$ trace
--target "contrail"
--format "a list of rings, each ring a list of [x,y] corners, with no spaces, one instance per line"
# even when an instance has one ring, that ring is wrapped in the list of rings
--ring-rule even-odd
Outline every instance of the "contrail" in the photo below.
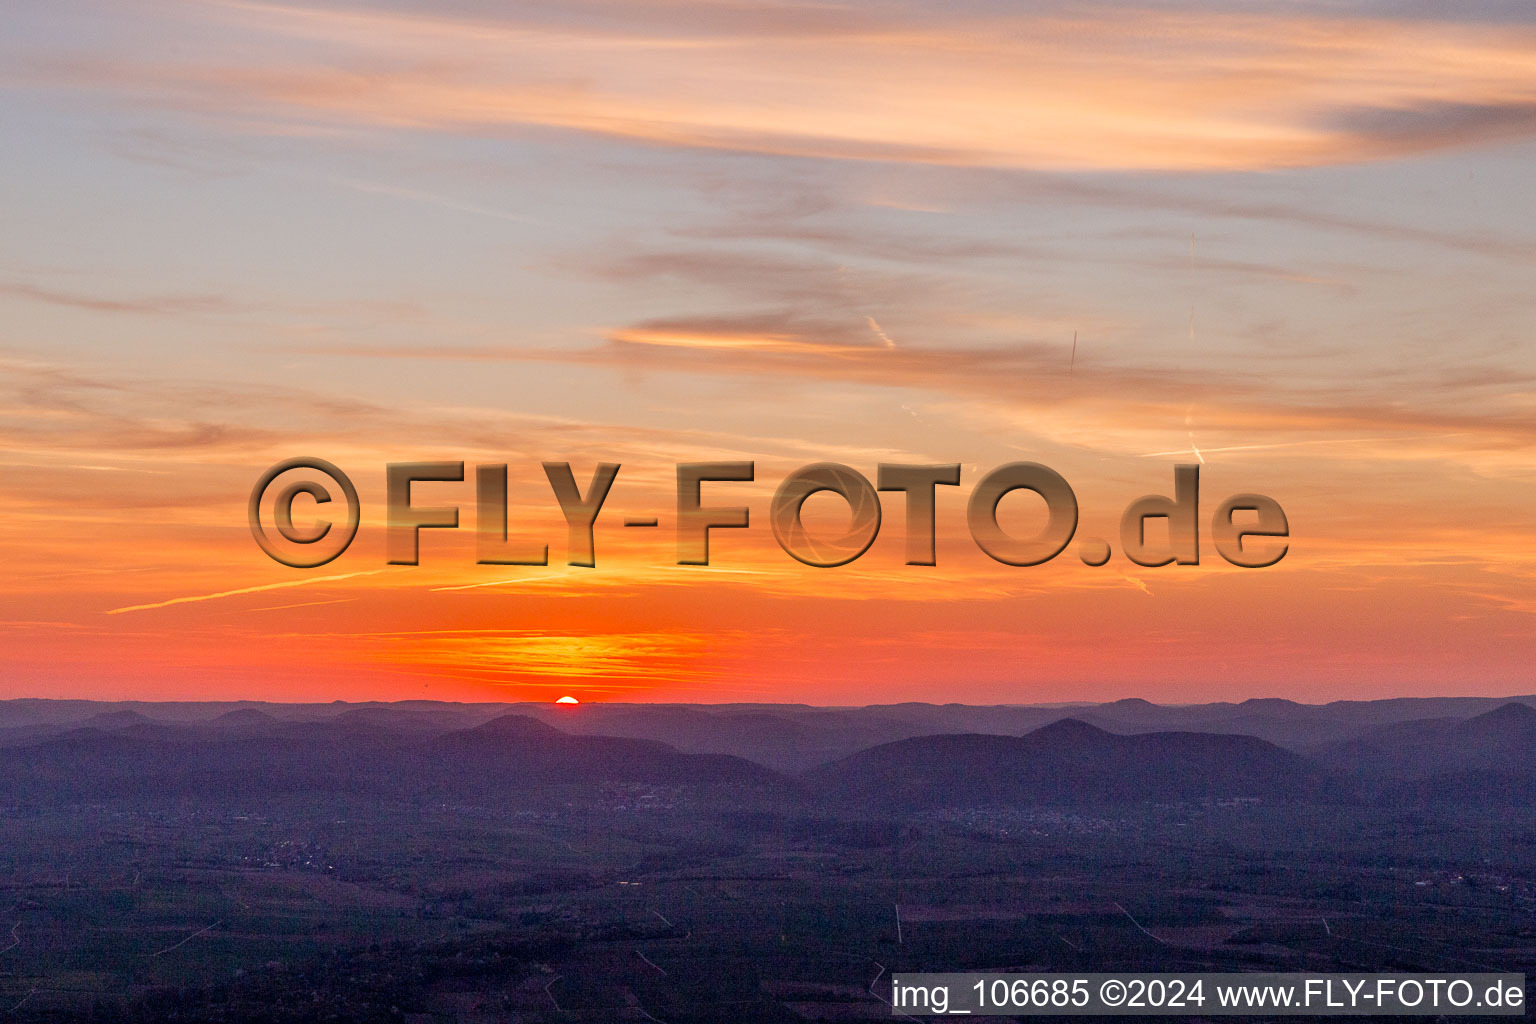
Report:
[[[1302,441],[1228,446],[1204,449],[1213,452],[1223,452],[1257,450],[1267,450],[1312,445],[1348,443],[1360,443],[1391,439],[1379,438],[1331,438]],[[1146,458],[1187,454],[1195,449],[1186,449],[1142,454],[1136,457]]]
[[[378,569],[344,574],[309,578],[232,590],[203,595],[180,597],[155,603],[127,606],[106,611],[108,615],[163,608],[174,605],[190,603],[324,582],[332,582],[381,573],[385,569]]]
[[[1153,596],[1149,588],[1144,581],[1136,577],[1122,573],[1123,578],[1149,596]]]
[[[315,601],[311,601],[248,609],[252,612],[257,612],[277,610],[283,610],[306,607],[352,602],[356,598],[344,598]]]
[[[886,348],[896,348],[894,340],[888,336],[878,323],[873,316],[867,316],[866,319],[868,325],[872,331],[883,343]]]
[[[423,191],[356,179],[336,178],[330,180],[336,184],[365,193],[434,205],[457,212],[482,216],[519,223],[531,223],[530,218],[506,211],[464,202],[445,196]]]

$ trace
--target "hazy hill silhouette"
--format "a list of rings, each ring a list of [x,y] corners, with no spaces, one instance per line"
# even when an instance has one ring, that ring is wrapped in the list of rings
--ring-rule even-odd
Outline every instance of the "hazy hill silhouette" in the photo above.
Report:
[[[843,708],[800,705],[464,704],[427,701],[310,704],[54,701],[27,699],[0,703],[1,742],[8,768],[0,777],[0,796],[45,800],[332,794],[411,800],[511,800],[528,793],[562,794],[576,800],[610,782],[692,788],[728,804],[733,793],[799,800],[802,774],[815,799],[1002,802],[1024,803],[1235,796],[1338,798],[1359,792],[1399,801],[1536,799],[1536,711],[1528,698],[1421,698],[1309,705],[1274,698],[1179,707],[1132,698],[1093,706],[989,706],[909,703]],[[1320,770],[1341,780],[1330,789]]]
[[[1103,704],[1052,706],[992,706],[910,703],[843,708],[824,708],[801,705],[669,705],[610,703],[559,708],[544,704],[519,705],[514,708],[569,732],[657,739],[685,751],[735,754],[784,772],[799,772],[884,743],[935,734],[983,734],[1019,736],[1066,717],[1077,718],[1111,733],[1188,732],[1251,735],[1305,755],[1321,744],[1352,738],[1383,724],[1439,715],[1466,719],[1508,702],[1489,698],[1411,698],[1309,705],[1273,697],[1195,705],[1160,705],[1136,697]]]
[[[507,715],[479,726],[434,738],[424,748],[441,784],[451,789],[506,787],[548,788],[597,785],[606,782],[629,782],[665,786],[783,789],[788,781],[763,766],[729,755],[683,753],[659,741],[622,737],[570,735],[527,716]]]
[[[105,730],[117,730],[138,726],[160,724],[158,721],[137,711],[127,709],[106,711],[88,717],[79,722],[82,726],[99,728]]]
[[[223,727],[236,728],[269,727],[276,724],[279,720],[275,716],[255,708],[241,708],[223,713],[210,720],[210,724]]]
[[[1192,732],[1252,735],[1309,756],[1322,747],[1364,737],[1386,725],[1439,718],[1465,720],[1512,702],[1530,705],[1536,698],[1406,698],[1311,705],[1271,698],[1192,705],[1159,704],[1133,697],[1102,704],[984,706],[911,702],[861,707],[820,707],[796,704],[725,704],[707,705],[603,703],[556,707],[550,704],[461,704],[436,701],[282,704],[247,701],[207,702],[103,702],[25,698],[0,702],[0,747],[17,747],[90,723],[110,730],[148,719],[174,726],[202,728],[216,725],[228,732],[256,732],[306,723],[309,735],[320,736],[322,725],[336,723],[380,728],[421,738],[467,729],[509,713],[531,716],[570,734],[657,740],[686,753],[735,755],[783,772],[796,773],[884,743],[927,735],[965,733],[1018,736],[1071,716],[1113,733]]]
[[[851,708],[821,708],[802,705],[660,705],[612,703],[559,709],[545,705],[520,705],[516,709],[569,732],[659,740],[690,752],[735,754],[783,772],[797,772],[879,744],[910,737],[942,733],[987,733],[1016,735],[1065,716],[1061,709],[912,703]]]
[[[421,739],[412,724],[372,715],[319,722],[267,722],[242,715],[234,729],[219,721],[187,726],[141,721],[113,731],[94,726],[71,729],[8,752],[10,770],[0,777],[0,796],[17,801],[61,802],[203,798],[255,800],[295,796],[344,796],[415,800],[492,800],[499,803],[535,802],[547,793],[590,794],[611,782],[691,789],[724,800],[736,795],[785,793],[794,785],[766,768],[732,756],[683,753],[657,741],[568,735],[526,716],[508,715],[476,727]]]
[[[829,798],[878,809],[999,804],[1061,804],[1249,797],[1279,799],[1338,796],[1324,772],[1298,755],[1253,737],[1202,733],[1172,732],[1116,735],[1076,719],[1065,719],[1020,737],[967,734],[920,737],[878,746],[806,773],[807,786]]]
[[[1536,775],[1536,710],[1523,703],[1511,702],[1466,720],[1443,718],[1396,723],[1375,728],[1353,739],[1323,747],[1316,752],[1317,758],[1342,772],[1366,781],[1426,779],[1479,773],[1484,776],[1526,777]]]

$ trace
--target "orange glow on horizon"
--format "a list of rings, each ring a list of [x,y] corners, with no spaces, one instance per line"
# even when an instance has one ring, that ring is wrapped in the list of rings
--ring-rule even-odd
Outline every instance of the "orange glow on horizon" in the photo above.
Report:
[[[84,0],[19,7],[0,46],[8,258],[0,269],[0,697],[204,698],[814,702],[1329,699],[1529,691],[1536,608],[1536,350],[1532,341],[1536,27],[1511,13],[1390,10],[1361,0],[1268,13],[1214,0],[1177,8],[611,3],[446,9],[412,0],[381,9],[240,1],[134,9]],[[875,481],[880,464],[962,464],[961,486],[938,488],[937,566],[905,565],[905,499],[883,494],[880,537],[851,565],[816,570],[774,544],[767,508],[785,475],[813,462],[839,462]],[[254,545],[246,520],[249,488],[269,465],[301,455],[334,461],[357,482],[363,527],[342,558],[311,571],[275,564]],[[1052,563],[1023,569],[989,560],[966,530],[966,501],[984,472],[1014,460],[1044,463],[1070,481],[1080,508],[1075,541]],[[1178,462],[1200,462],[1202,565],[1143,568],[1122,557],[1119,512],[1140,495],[1169,493]],[[422,530],[420,566],[388,565],[383,541],[386,463],[462,460],[466,479],[417,484],[416,504],[459,508],[459,528]],[[1273,569],[1240,570],[1216,558],[1209,519],[1222,497],[1271,495],[1290,517],[1291,552]],[[751,528],[713,532],[709,568],[677,564],[677,464],[753,461],[754,481],[706,483],[704,506],[749,508]],[[567,460],[583,490],[599,462],[623,465],[597,522],[595,568],[567,564],[568,527],[540,465]],[[547,566],[478,564],[475,465],[508,465],[508,538],[549,551]],[[1019,494],[1000,505],[1006,530],[1036,531],[1040,510]],[[1106,566],[1085,566],[1077,545],[1102,538],[1115,549]]]

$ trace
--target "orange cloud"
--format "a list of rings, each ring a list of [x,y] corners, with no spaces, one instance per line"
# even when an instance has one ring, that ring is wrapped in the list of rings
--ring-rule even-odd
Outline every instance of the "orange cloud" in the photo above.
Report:
[[[1222,170],[1293,167],[1376,159],[1536,134],[1536,33],[1520,25],[1262,13],[1095,8],[1091,15],[1054,11],[916,21],[874,16],[834,26],[785,18],[777,33],[714,16],[687,28],[677,19],[583,30],[536,20],[470,20],[422,14],[326,10],[267,4],[231,3],[205,8],[214,29],[231,35],[196,58],[100,59],[87,54],[33,63],[33,79],[137,94],[144,100],[278,131],[365,126],[485,134],[532,127],[557,128],[654,144],[798,156],[1012,168]],[[295,39],[305,43],[302,65],[285,56]]]
[[[324,640],[347,648],[360,660],[416,672],[439,673],[462,679],[526,686],[568,687],[573,679],[586,681],[588,691],[619,692],[690,674],[699,676],[703,667],[702,654],[711,647],[718,649],[730,638],[679,632],[613,633],[522,630],[472,629],[328,634]]]
[[[795,354],[833,354],[894,347],[879,328],[868,321],[862,324],[806,323],[787,316],[727,317],[653,321],[616,331],[610,336],[613,341],[622,344],[691,349],[753,351]]]

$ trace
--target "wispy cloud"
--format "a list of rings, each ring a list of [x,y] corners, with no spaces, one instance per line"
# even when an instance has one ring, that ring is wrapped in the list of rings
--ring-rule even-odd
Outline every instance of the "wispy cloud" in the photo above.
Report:
[[[402,186],[364,180],[335,178],[335,183],[343,187],[368,194],[431,205],[462,213],[519,223],[529,223],[533,218],[508,211],[473,203],[427,191]]]
[[[1442,399],[1435,405],[1408,409],[1397,398],[1405,378],[1386,375],[1370,381],[1341,380],[1324,387],[1309,381],[1284,382],[1262,371],[1177,370],[1119,362],[1082,365],[1069,378],[1064,347],[1055,341],[981,347],[908,344],[891,349],[872,338],[866,324],[852,319],[839,323],[799,320],[787,315],[761,318],[681,317],[615,330],[608,345],[568,350],[481,347],[461,348],[330,348],[312,351],[369,358],[492,361],[544,361],[652,372],[706,373],[747,377],[832,381],[985,400],[1020,420],[1049,412],[1053,420],[1105,440],[1127,429],[1126,454],[1139,454],[1133,444],[1149,430],[1174,430],[1182,440],[1191,409],[1198,410],[1203,434],[1228,437],[1282,436],[1285,446],[1320,440],[1336,445],[1329,435],[1363,431],[1412,437],[1419,446],[1439,436],[1447,452],[1484,448],[1530,448],[1536,435],[1536,415],[1518,395],[1532,381],[1512,369],[1488,376],[1439,376],[1432,385]],[[1491,380],[1498,383],[1496,397],[1479,391]],[[1204,450],[1235,450],[1248,446],[1216,444]],[[1419,378],[1423,371],[1410,367],[1403,371]]]
[[[615,344],[701,350],[749,351],[794,354],[822,354],[851,353],[892,346],[872,320],[838,322],[808,321],[789,315],[770,314],[759,316],[700,317],[650,321],[614,331],[610,336]],[[875,337],[870,337],[872,327]]]
[[[89,291],[52,287],[21,280],[0,280],[0,297],[29,301],[87,313],[174,317],[264,314],[331,314],[363,315],[373,319],[387,318],[395,320],[420,315],[420,309],[410,303],[395,301],[314,303],[256,299],[229,294],[205,293],[114,295],[97,290]]]
[[[1524,25],[1293,13],[1113,8],[1004,14],[959,11],[944,22],[883,10],[828,26],[798,6],[699,22],[690,29],[667,17],[640,24],[617,16],[590,28],[591,10],[562,24],[535,16],[443,17],[428,11],[379,12],[245,3],[208,5],[201,10],[215,34],[195,58],[150,52],[128,61],[89,53],[42,55],[29,61],[33,82],[81,87],[244,123],[351,126],[484,133],[530,128],[557,128],[652,144],[810,157],[1016,168],[1230,170],[1353,162],[1533,135],[1535,31]],[[288,57],[294,38],[305,42],[303,63]],[[779,31],[762,32],[761,21],[777,15]]]
[[[151,315],[222,314],[245,311],[247,307],[227,297],[218,295],[164,295],[129,298],[112,298],[99,295],[48,288],[25,283],[0,281],[0,295],[90,312]]]

